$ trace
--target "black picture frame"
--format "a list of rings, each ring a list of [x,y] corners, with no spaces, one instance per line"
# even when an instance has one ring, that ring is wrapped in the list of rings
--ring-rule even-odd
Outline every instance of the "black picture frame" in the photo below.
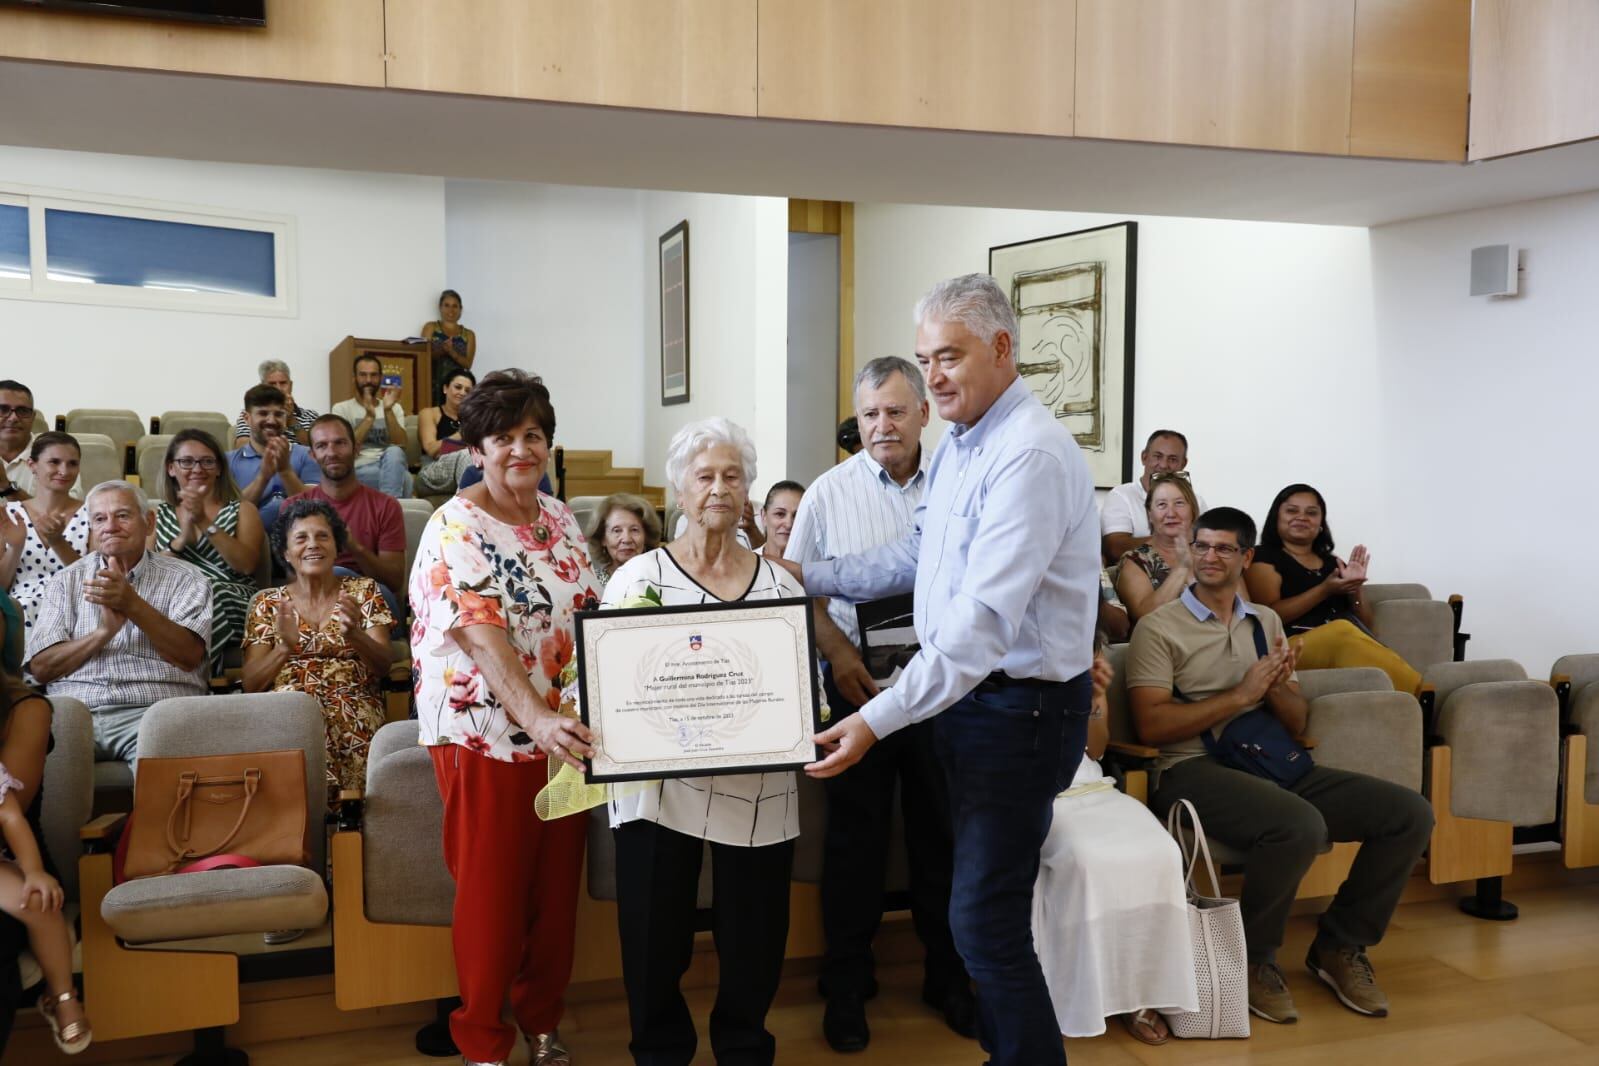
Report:
[[[690,265],[689,222],[685,219],[660,236],[658,244],[658,270],[660,317],[661,404],[665,406],[688,403],[691,395],[690,326]]]
[[[783,598],[702,604],[587,610],[574,612],[575,653],[578,672],[578,701],[580,718],[586,727],[591,725],[587,672],[585,626],[589,621],[641,615],[705,614],[777,607],[798,607],[803,609],[806,638],[806,660],[804,666],[812,680],[810,713],[813,736],[824,731],[829,725],[822,717],[822,691],[819,677],[812,600],[808,597],[783,597]],[[585,765],[584,775],[586,783],[713,776],[723,774],[770,772],[799,769],[820,758],[820,749],[812,745],[812,758],[795,762],[745,766],[717,766],[700,770],[595,775],[591,762]]]
[[[1074,274],[1091,276],[1096,287],[1092,300],[1099,316],[1097,335],[1089,340],[1102,377],[1093,378],[1094,411],[1054,409],[1057,417],[1067,420],[1078,414],[1100,419],[1099,429],[1074,433],[1087,458],[1097,488],[1112,488],[1133,479],[1135,445],[1134,428],[1137,286],[1137,222],[1131,220],[990,247],[989,272],[1010,295],[1023,336],[1017,339],[1018,366],[1027,378],[1028,324],[1023,318],[1027,307],[1016,282],[1023,277]],[[1120,352],[1102,351],[1110,318],[1114,317]],[[1119,377],[1110,391],[1120,393],[1112,402],[1103,402],[1099,387]],[[1029,386],[1047,406],[1051,404],[1031,380]],[[1075,297],[1064,304],[1087,304],[1090,300]],[[1036,269],[1040,261],[1054,265],[1044,270]]]

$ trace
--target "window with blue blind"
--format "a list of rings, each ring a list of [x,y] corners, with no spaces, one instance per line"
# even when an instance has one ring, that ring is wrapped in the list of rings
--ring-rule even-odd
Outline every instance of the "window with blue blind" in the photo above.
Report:
[[[53,208],[44,209],[47,279],[51,281],[143,288],[163,291],[271,298],[277,297],[276,242],[274,232]]]
[[[26,280],[30,278],[30,253],[28,208],[23,205],[0,204],[0,280]]]

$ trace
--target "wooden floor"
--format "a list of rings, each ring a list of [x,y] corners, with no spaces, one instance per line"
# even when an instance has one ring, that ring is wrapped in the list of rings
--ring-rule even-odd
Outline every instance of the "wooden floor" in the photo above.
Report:
[[[1518,921],[1499,925],[1468,918],[1446,899],[1401,905],[1385,942],[1372,954],[1380,982],[1391,999],[1394,1014],[1385,1020],[1360,1017],[1344,1009],[1303,970],[1302,959],[1313,930],[1313,918],[1295,917],[1281,960],[1302,1016],[1297,1025],[1278,1026],[1256,1020],[1250,1041],[1174,1041],[1158,1049],[1137,1044],[1117,1026],[1100,1039],[1068,1041],[1068,1056],[1075,1066],[1244,1062],[1278,1064],[1345,1063],[1362,1066],[1484,1063],[1599,1064],[1599,884],[1588,883],[1513,894],[1523,913]],[[882,994],[868,1006],[874,1041],[866,1053],[845,1057],[832,1054],[820,1035],[821,1010],[811,976],[786,979],[769,1020],[782,1064],[969,1066],[982,1060],[976,1045],[953,1035],[918,1001],[919,969],[903,962],[882,969]],[[245,1045],[255,1066],[394,1066],[426,1062],[411,1047],[415,1024]],[[626,1065],[627,1016],[621,1000],[605,999],[574,1005],[563,1028],[578,1066]],[[713,1062],[703,1035],[713,993],[696,989],[689,998],[703,1037],[697,1064]],[[133,1060],[142,1066],[171,1063],[170,1057]],[[512,1062],[526,1062],[520,1046]]]

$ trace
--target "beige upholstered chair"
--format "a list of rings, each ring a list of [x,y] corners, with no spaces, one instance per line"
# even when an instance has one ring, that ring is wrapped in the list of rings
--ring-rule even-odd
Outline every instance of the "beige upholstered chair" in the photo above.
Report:
[[[1459,632],[1464,604],[1461,596],[1452,594],[1447,601],[1434,600],[1426,585],[1414,583],[1379,583],[1363,586],[1363,597],[1372,608],[1374,636],[1396,651],[1417,671],[1423,672],[1435,663],[1457,661],[1464,658],[1464,646],[1470,635]]]
[[[1429,855],[1429,877],[1436,885],[1476,879],[1477,893],[1461,900],[1461,909],[1477,917],[1502,920],[1516,916],[1516,908],[1501,897],[1503,875],[1511,872],[1513,829],[1554,822],[1559,774],[1558,700],[1550,685],[1527,680],[1521,665],[1507,659],[1437,664],[1425,672],[1421,701],[1428,727],[1427,789],[1436,819]]]
[[[85,492],[97,485],[108,481],[124,477],[124,451],[107,435],[91,432],[74,433],[79,443],[81,456],[80,477]]]
[[[573,513],[579,527],[586,537],[589,530],[590,523],[595,517],[595,511],[607,497],[590,495],[574,497],[566,501],[567,505]]]
[[[150,420],[150,435],[174,435],[186,429],[199,429],[209,434],[225,452],[232,449],[234,436],[234,420],[219,412],[207,411],[174,410]]]
[[[41,827],[44,839],[40,843],[53,861],[66,896],[69,922],[77,917],[79,880],[76,858],[80,849],[79,832],[90,819],[94,795],[94,747],[91,716],[86,706],[77,700],[57,697],[50,700],[53,710],[51,729],[54,745],[45,762],[42,787]],[[23,988],[29,988],[43,976],[34,957],[25,950],[19,960]]]
[[[119,451],[128,445],[134,443],[145,434],[145,423],[136,412],[126,409],[72,409],[58,420],[58,427],[77,437],[85,433],[109,436]]]
[[[135,456],[135,469],[141,486],[154,502],[161,499],[164,489],[165,467],[165,456],[172,439],[172,434],[147,434],[139,439],[134,446]]]
[[[1566,655],[1556,661],[1552,669],[1551,683],[1557,695],[1564,748],[1563,759],[1561,829],[1564,862],[1568,869],[1599,865],[1599,752],[1590,750],[1593,738],[1599,737],[1599,654]]]
[[[140,757],[182,756],[299,749],[305,753],[309,867],[277,866],[142,878],[112,886],[111,856],[103,851],[80,859],[86,1001],[99,1038],[109,1040],[169,1032],[196,1031],[197,1061],[225,1061],[221,1029],[239,1019],[239,953],[262,950],[261,933],[286,929],[319,930],[327,918],[328,900],[324,884],[325,836],[320,827],[326,806],[324,717],[318,702],[302,692],[172,698],[158,702],[145,713],[139,734]],[[83,831],[91,847],[108,848],[121,816],[106,816]],[[180,941],[181,945],[140,949],[129,944],[163,945]]]
[[[407,468],[414,472],[419,466],[423,455],[418,427],[419,418],[417,413],[413,412],[403,416],[402,425],[406,434],[406,442],[403,447],[407,458]]]

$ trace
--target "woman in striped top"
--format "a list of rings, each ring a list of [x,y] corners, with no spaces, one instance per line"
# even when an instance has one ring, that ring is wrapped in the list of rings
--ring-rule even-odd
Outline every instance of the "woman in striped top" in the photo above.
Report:
[[[157,507],[148,549],[165,552],[198,567],[206,576],[212,588],[212,629],[209,649],[214,673],[227,649],[240,646],[250,600],[257,590],[252,576],[261,558],[264,530],[256,505],[238,498],[220,445],[205,431],[190,428],[175,435],[166,452],[164,487],[165,501]]]

